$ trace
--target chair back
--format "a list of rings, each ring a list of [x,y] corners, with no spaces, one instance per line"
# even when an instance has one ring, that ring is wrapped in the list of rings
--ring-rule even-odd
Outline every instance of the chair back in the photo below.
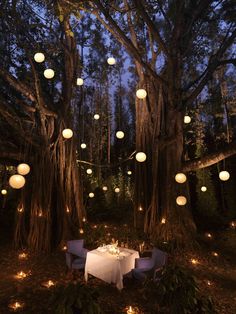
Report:
[[[67,251],[72,254],[76,255],[80,255],[83,250],[84,240],[85,239],[82,239],[78,240],[73,240],[67,241]]]
[[[152,253],[152,258],[154,266],[155,268],[159,267],[158,268],[162,267],[166,264],[167,258],[167,253],[160,250],[156,248],[153,248]]]

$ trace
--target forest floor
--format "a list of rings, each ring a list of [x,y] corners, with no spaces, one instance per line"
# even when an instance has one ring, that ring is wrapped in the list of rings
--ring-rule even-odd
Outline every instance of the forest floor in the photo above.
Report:
[[[48,314],[55,313],[54,306],[51,302],[51,297],[54,287],[46,288],[42,284],[50,279],[58,285],[65,285],[72,281],[72,275],[67,273],[65,262],[65,253],[60,250],[49,255],[38,255],[29,253],[27,259],[18,259],[19,251],[12,249],[10,245],[4,245],[0,243],[0,314],[5,314],[15,312],[28,314],[32,313],[37,314]],[[181,264],[190,269],[195,276],[202,291],[206,295],[212,296],[217,312],[223,314],[236,314],[236,230],[228,230],[210,239],[206,239],[202,244],[200,249],[196,253],[191,252],[181,253],[177,258]],[[88,282],[88,286],[98,288],[99,294],[99,303],[106,314],[116,314],[127,313],[127,306],[137,307],[139,313],[148,314],[152,313],[148,309],[147,303],[142,294],[142,285],[131,279],[124,279],[124,289],[120,292],[113,286],[107,284],[98,279],[91,277]],[[23,302],[25,306],[21,309],[14,311],[9,309],[9,304],[16,301]],[[29,275],[25,279],[19,280],[14,277],[19,271],[23,271]],[[76,273],[77,280],[83,283],[83,271]],[[197,259],[199,263],[194,265],[190,262],[191,258]],[[218,256],[213,255],[216,251]]]

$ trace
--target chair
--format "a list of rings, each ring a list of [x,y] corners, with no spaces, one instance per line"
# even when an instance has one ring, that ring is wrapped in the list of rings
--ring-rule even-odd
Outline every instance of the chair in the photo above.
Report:
[[[80,240],[71,240],[67,242],[66,261],[66,263],[68,267],[70,270],[77,269],[83,269],[85,266],[86,258],[88,250],[83,247],[84,243],[84,240],[82,239]]]
[[[148,277],[152,277],[155,279],[157,271],[161,269],[166,263],[167,259],[167,253],[160,250],[156,248],[153,248],[151,257],[137,258],[135,261],[135,267],[132,271],[132,276],[136,279],[142,281],[146,280]]]

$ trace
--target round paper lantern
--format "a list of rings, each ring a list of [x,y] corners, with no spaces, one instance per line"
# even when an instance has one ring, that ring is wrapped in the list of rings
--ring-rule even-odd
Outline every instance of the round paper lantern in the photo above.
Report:
[[[144,162],[146,159],[146,154],[143,152],[139,152],[135,154],[137,155],[135,157],[138,162]]]
[[[206,192],[207,191],[207,187],[206,186],[202,186],[201,189],[202,192]]]
[[[116,136],[119,140],[120,139],[124,138],[124,132],[122,131],[118,131],[116,132]]]
[[[128,170],[130,171],[127,171],[127,174],[130,175],[132,174],[132,171]]]
[[[225,181],[227,181],[230,177],[230,175],[228,171],[221,171],[219,174],[219,176],[220,180]]]
[[[90,168],[86,170],[87,174],[92,174],[92,168],[91,170]]]
[[[82,86],[84,82],[85,81],[81,78],[77,78],[76,84],[79,86]]]
[[[179,206],[183,206],[186,205],[187,201],[186,197],[184,196],[179,196],[176,198],[176,202]]]
[[[6,195],[7,194],[7,190],[6,189],[2,189],[1,192],[2,195]]]
[[[45,57],[43,53],[39,52],[37,53],[35,53],[34,58],[35,62],[40,63],[42,63],[45,59]]]
[[[177,173],[175,176],[175,180],[176,182],[181,184],[185,182],[186,182],[187,178],[185,174],[183,173]]]
[[[191,122],[191,117],[187,115],[185,116],[184,117],[184,123],[187,124]]]
[[[50,79],[52,79],[53,78],[55,74],[54,70],[50,69],[46,69],[44,72],[44,74],[45,78]]]
[[[146,90],[144,89],[138,89],[136,92],[136,94],[137,98],[142,99],[146,98],[147,94]]]
[[[99,114],[95,114],[94,117],[95,120],[98,120],[100,118]]]
[[[116,187],[114,191],[116,192],[114,193],[119,193],[120,191],[121,190],[117,187],[117,189]]]
[[[107,59],[107,63],[110,65],[115,65],[116,63],[116,61],[114,57],[110,57]]]
[[[92,198],[95,196],[94,193],[90,192],[92,193],[89,193],[89,197]]]
[[[30,167],[29,165],[25,163],[22,163],[18,165],[17,168],[17,172],[21,175],[27,175],[30,171]]]
[[[73,135],[73,131],[72,130],[68,128],[69,129],[64,129],[62,132],[62,136],[66,139],[70,139]]]
[[[84,143],[82,143],[81,146],[82,149],[85,149],[86,148],[86,144]]]
[[[15,189],[19,189],[23,187],[25,184],[25,179],[22,175],[16,174],[17,175],[12,175],[9,180],[9,183],[11,187]]]
[[[104,186],[102,187],[103,191],[107,191],[108,189],[108,187],[106,186]]]

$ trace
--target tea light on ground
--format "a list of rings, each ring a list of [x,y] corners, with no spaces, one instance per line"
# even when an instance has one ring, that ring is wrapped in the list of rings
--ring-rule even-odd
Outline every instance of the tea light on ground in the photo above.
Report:
[[[166,219],[164,218],[162,218],[161,223],[161,224],[165,224],[166,223]]]
[[[212,282],[208,280],[207,283],[208,286],[211,286],[212,284]]]
[[[82,220],[84,222],[86,222],[86,218],[84,216]]]
[[[80,227],[79,233],[82,234],[84,233],[84,230],[81,228]]]
[[[200,264],[198,263],[200,262],[196,259],[191,259],[190,262],[194,265]]]
[[[62,248],[62,251],[66,251],[67,250],[67,246],[65,244]]]
[[[216,252],[212,252],[212,254],[213,256],[218,257],[220,255]]]
[[[42,284],[42,286],[46,287],[47,288],[51,288],[49,287],[55,286],[55,284],[52,280],[48,280],[48,281]]]
[[[9,306],[8,307],[13,310],[16,311],[21,308],[23,308],[24,304],[24,303],[17,301],[16,302],[9,304]]]
[[[20,207],[16,210],[20,213],[23,213],[24,211],[23,207]]]
[[[137,209],[140,211],[143,211],[143,208],[141,206]]]
[[[16,274],[18,275],[15,275],[16,280],[17,279],[21,279],[19,280],[26,278],[27,276],[27,274],[25,272],[21,271]]]
[[[206,238],[207,236],[210,240],[212,238],[212,234],[208,233],[206,233]]]
[[[70,210],[67,206],[66,211],[68,213],[70,213]]]
[[[127,312],[127,314],[134,314],[134,312],[131,306],[129,306],[129,308]]]
[[[23,252],[24,253],[20,253],[18,256],[19,259],[27,259],[28,255],[29,254],[27,254]]]

